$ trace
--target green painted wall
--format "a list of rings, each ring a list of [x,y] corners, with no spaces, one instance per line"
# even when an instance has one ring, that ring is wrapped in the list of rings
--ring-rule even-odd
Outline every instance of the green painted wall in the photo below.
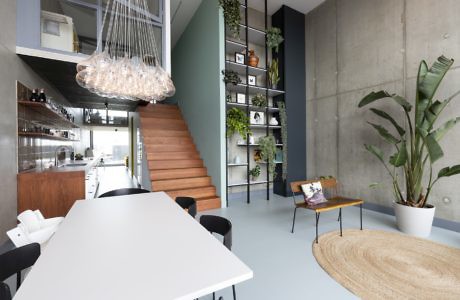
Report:
[[[176,95],[167,102],[177,103],[180,107],[198,149],[211,177],[223,204],[225,204],[225,174],[226,170],[225,161],[225,88],[221,78],[221,71],[224,67],[224,23],[223,16],[219,8],[217,0],[203,0],[172,52],[172,78],[176,87]]]

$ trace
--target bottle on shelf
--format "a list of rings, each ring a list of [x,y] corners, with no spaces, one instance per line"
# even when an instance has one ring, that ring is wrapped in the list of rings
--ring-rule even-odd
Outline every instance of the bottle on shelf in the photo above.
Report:
[[[41,88],[40,91],[40,93],[38,97],[39,102],[46,103],[46,97],[44,89],[45,88]]]
[[[33,89],[32,92],[31,96],[30,96],[29,100],[33,102],[37,102],[39,98],[39,96],[37,92],[37,89]]]

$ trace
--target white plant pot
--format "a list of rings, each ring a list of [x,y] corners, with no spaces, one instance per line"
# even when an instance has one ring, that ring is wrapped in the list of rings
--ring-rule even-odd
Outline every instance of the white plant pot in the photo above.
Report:
[[[399,204],[394,202],[394,207],[398,229],[407,234],[419,237],[427,237],[430,235],[434,217],[435,211],[435,207],[421,208],[411,207],[404,205]]]

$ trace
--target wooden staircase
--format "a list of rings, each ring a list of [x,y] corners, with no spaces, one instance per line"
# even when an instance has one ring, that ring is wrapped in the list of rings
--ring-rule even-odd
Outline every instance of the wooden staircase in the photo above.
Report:
[[[164,191],[174,199],[178,196],[187,196],[195,198],[197,202],[197,207],[199,211],[221,207],[221,200],[216,194],[216,190],[199,154],[179,109],[177,105],[150,104],[147,106],[139,108],[141,127],[141,131],[143,138],[152,186],[152,191]]]

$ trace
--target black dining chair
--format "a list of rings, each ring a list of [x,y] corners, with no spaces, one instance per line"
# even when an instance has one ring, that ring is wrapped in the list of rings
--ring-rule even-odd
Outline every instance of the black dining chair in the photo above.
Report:
[[[21,282],[21,271],[30,267],[33,266],[40,255],[40,245],[37,243],[33,243],[21,247],[15,248],[1,254],[0,257],[0,282],[4,281],[11,276],[15,274],[17,275],[17,289],[19,289]],[[1,293],[4,294],[10,289],[3,286]]]
[[[191,197],[176,197],[175,200],[178,205],[182,208],[187,210],[190,215],[191,215],[194,219],[197,213],[197,207],[195,199]]]
[[[11,293],[8,285],[2,282],[0,282],[0,300],[11,300]]]
[[[115,196],[119,196],[137,194],[146,193],[150,193],[150,191],[140,188],[121,188],[123,189],[118,189],[106,192],[98,196],[98,198],[110,197]]]
[[[202,215],[200,218],[200,224],[205,228],[211,233],[215,233],[223,236],[223,243],[225,247],[227,247],[231,252],[232,242],[232,226],[231,222],[227,219],[219,216],[209,215]],[[232,285],[233,299],[236,300],[236,296],[235,285]],[[213,300],[215,300],[215,293],[213,293]]]

